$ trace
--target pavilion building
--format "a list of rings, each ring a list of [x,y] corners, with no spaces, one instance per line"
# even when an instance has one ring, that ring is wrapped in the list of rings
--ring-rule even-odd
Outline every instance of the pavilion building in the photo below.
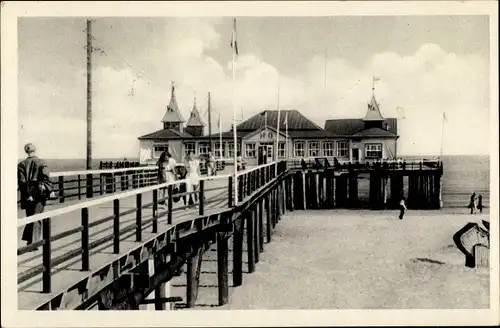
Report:
[[[278,130],[278,110],[264,110],[237,125],[237,150],[249,165],[257,164],[258,151],[265,147],[269,162],[276,156],[276,141],[278,137],[278,160],[288,158],[335,157],[340,161],[363,161],[387,158],[395,158],[397,154],[397,118],[385,119],[381,114],[379,106],[373,94],[365,116],[360,119],[342,119],[326,120],[324,129],[294,109],[280,109],[280,122]],[[233,130],[213,134],[209,136],[204,134],[204,125],[197,107],[195,98],[189,119],[184,127],[184,120],[179,110],[175,95],[175,88],[172,83],[170,102],[162,119],[163,129],[139,137],[140,145],[140,164],[152,164],[156,162],[162,151],[169,149],[175,159],[179,161],[189,152],[199,155],[210,152],[210,142],[215,157],[232,162],[235,148]]]

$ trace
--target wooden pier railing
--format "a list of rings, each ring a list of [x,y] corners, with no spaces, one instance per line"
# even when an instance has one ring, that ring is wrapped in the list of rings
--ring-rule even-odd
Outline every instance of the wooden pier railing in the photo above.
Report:
[[[42,263],[17,275],[19,284],[38,275],[42,275],[42,293],[52,292],[52,268],[72,258],[81,257],[81,270],[90,272],[87,277],[53,295],[35,308],[41,310],[72,309],[87,309],[98,304],[99,309],[136,309],[145,302],[145,298],[155,291],[156,309],[164,309],[164,303],[173,301],[157,292],[178,273],[180,268],[187,264],[186,307],[194,307],[197,298],[201,261],[204,252],[215,244],[217,255],[218,305],[228,303],[229,241],[232,240],[232,275],[234,288],[243,283],[242,274],[243,256],[246,252],[249,273],[253,273],[266,244],[271,242],[274,229],[282,214],[287,210],[318,208],[349,207],[358,190],[353,174],[335,174],[335,170],[289,169],[286,160],[263,165],[230,175],[203,178],[200,184],[198,210],[193,216],[178,222],[173,217],[180,208],[173,208],[173,199],[183,194],[173,194],[174,184],[154,185],[77,204],[18,220],[18,227],[37,221],[42,221],[44,238],[38,243],[17,249],[20,256],[36,247],[42,247]],[[114,254],[121,254],[121,241],[128,233],[139,244],[100,268],[92,268],[90,264],[91,250],[107,242],[111,244]],[[55,235],[51,233],[51,221],[66,213],[78,213],[81,223],[70,229]],[[80,235],[80,247],[54,257],[52,250],[53,242],[75,234]],[[209,190],[224,190],[222,197],[228,197],[228,207],[214,208],[208,213],[204,210],[210,199],[205,200],[205,193]],[[411,173],[393,170],[394,188],[400,190],[400,174],[409,174],[441,178],[437,170],[415,170]],[[112,202],[112,215],[102,218],[90,218],[89,207]],[[107,234],[91,242],[89,229],[107,222],[113,222]],[[379,171],[370,172],[370,189],[381,191],[382,176]],[[429,195],[416,187],[411,197],[429,196],[436,207],[436,194]],[[135,195],[135,205],[124,210],[121,206],[121,200]],[[135,213],[135,219],[133,223],[123,227],[120,218]],[[381,200],[380,192],[370,191],[370,198],[377,207]],[[207,180],[223,180],[222,185],[207,189]],[[168,224],[159,230],[158,220],[166,216]],[[152,208],[152,217],[145,218],[142,213],[145,208]],[[145,229],[151,229],[153,236],[143,241]],[[234,179],[237,179],[238,199],[234,199]],[[161,212],[158,204],[166,200],[167,208]],[[144,195],[152,192],[152,201],[145,201]],[[167,188],[166,196],[160,196],[160,191]],[[149,269],[153,260],[154,273]],[[184,182],[178,180],[175,185]],[[246,239],[245,252],[243,245]]]

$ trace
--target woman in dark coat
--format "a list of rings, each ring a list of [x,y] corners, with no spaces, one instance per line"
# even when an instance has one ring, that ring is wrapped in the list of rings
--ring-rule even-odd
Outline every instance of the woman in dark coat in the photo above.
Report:
[[[479,210],[481,214],[482,212],[483,207],[482,200],[482,195],[478,195],[478,200],[477,207]]]
[[[474,214],[476,209],[476,194],[474,193],[472,193],[468,207],[470,208],[470,214]]]
[[[166,151],[163,151],[160,156],[157,162],[158,170],[158,180],[159,184],[162,184],[166,182],[164,171],[164,165],[167,160],[166,157]],[[165,197],[165,188],[161,188],[160,191],[159,195],[160,199]],[[163,205],[165,204],[165,200],[159,202],[159,204]]]

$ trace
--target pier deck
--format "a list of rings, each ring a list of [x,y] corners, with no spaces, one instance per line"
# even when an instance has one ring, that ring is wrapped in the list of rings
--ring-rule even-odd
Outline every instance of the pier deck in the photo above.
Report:
[[[52,268],[52,293],[41,293],[42,287],[42,277],[38,275],[18,285],[18,309],[33,309],[77,281],[89,275],[89,272],[81,271],[81,257],[76,257]],[[135,242],[135,231],[133,230],[120,238],[120,254],[113,254],[113,239],[98,247],[90,252],[90,269],[95,269],[118,258],[124,253],[143,242]],[[205,213],[210,215],[210,212],[227,206],[227,179],[205,181],[205,189],[222,188],[218,190],[207,191],[205,195]],[[51,221],[52,234],[56,234],[76,228],[81,224],[80,211],[64,214]],[[81,234],[75,234],[59,240],[52,242],[52,256],[56,257],[73,250],[80,248]],[[38,250],[23,254],[18,256],[18,275],[42,263],[42,246]],[[199,216],[199,210],[197,205],[190,208],[184,208],[183,199],[173,205],[173,224],[181,222]],[[89,208],[89,224],[105,217],[113,214],[113,203],[111,202]],[[109,221],[98,226],[89,229],[89,242],[91,243],[107,235],[113,228],[113,222]],[[160,207],[158,214],[158,233],[168,229],[166,210]],[[132,196],[121,199],[120,209],[124,210],[135,208],[136,196]],[[120,226],[125,227],[135,222],[135,212],[120,217]],[[157,234],[152,233],[151,223],[143,225],[143,241]],[[47,208],[49,211],[79,203],[78,199],[63,204],[55,203]],[[143,220],[151,219],[152,215],[152,207],[142,209]],[[152,202],[152,192],[143,194],[143,203]],[[21,239],[23,228],[18,228],[18,246],[26,244]],[[19,213],[20,217],[24,217],[24,213]],[[94,199],[98,199],[104,196],[99,196]],[[87,199],[80,202],[88,201]]]

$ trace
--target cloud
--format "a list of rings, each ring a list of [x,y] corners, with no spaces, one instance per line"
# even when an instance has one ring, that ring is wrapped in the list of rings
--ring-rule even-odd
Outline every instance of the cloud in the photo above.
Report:
[[[376,96],[385,117],[397,117],[396,107],[404,108],[406,119],[400,120],[399,127],[401,137],[398,152],[405,154],[439,153],[442,111],[446,111],[448,122],[445,131],[445,153],[489,153],[489,65],[487,60],[477,55],[459,55],[446,52],[436,44],[423,44],[413,55],[405,56],[390,52],[376,53],[362,65],[353,65],[348,59],[329,58],[325,69],[324,56],[313,57],[294,75],[283,74],[263,59],[251,53],[243,53],[237,58],[236,91],[238,119],[241,119],[241,107],[246,118],[264,109],[276,109],[280,85],[280,107],[298,109],[322,127],[327,118],[363,117],[371,96],[372,76],[377,76],[381,79],[376,85]],[[138,136],[161,129],[161,120],[170,97],[170,82],[175,80],[178,103],[184,118],[188,119],[195,91],[198,107],[206,123],[207,93],[211,92],[213,112],[213,131],[216,132],[217,115],[221,114],[224,129],[231,127],[233,112],[233,90],[230,48],[225,42],[226,38],[215,30],[220,19],[182,19],[170,20],[165,27],[165,36],[152,36],[154,46],[139,53],[133,66],[127,65],[120,69],[113,66],[100,64],[94,69],[93,94],[93,143],[94,157],[138,157]],[[20,130],[20,143],[29,140],[36,140],[41,155],[48,157],[85,157],[85,76],[81,70],[73,72],[73,85],[45,81],[27,74],[20,79],[20,120],[24,128]],[[222,47],[226,47],[227,57],[213,55]]]

